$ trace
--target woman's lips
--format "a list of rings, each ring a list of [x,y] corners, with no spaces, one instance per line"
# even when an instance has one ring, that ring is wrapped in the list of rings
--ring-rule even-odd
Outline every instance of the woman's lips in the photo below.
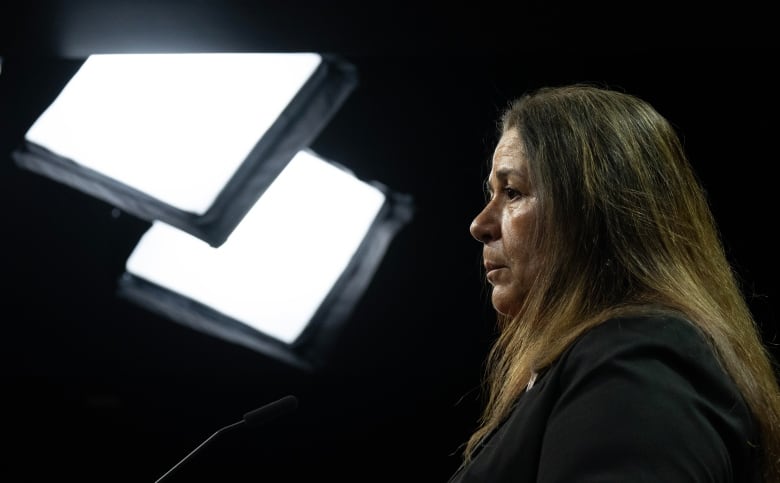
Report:
[[[502,265],[496,263],[490,262],[485,262],[486,276],[487,280],[491,282],[498,276],[498,272],[506,267]]]

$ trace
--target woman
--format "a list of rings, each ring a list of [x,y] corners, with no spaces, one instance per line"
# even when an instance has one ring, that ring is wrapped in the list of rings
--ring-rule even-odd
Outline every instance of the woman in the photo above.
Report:
[[[470,225],[471,234],[482,243],[484,264],[500,331],[488,359],[487,402],[479,425],[465,446],[463,462],[451,482],[577,482],[581,481],[660,482],[726,481],[735,482],[780,482],[780,392],[774,367],[726,257],[708,203],[672,126],[646,102],[621,92],[590,85],[573,85],[530,92],[511,104],[501,118],[501,135],[492,159],[487,204]]]

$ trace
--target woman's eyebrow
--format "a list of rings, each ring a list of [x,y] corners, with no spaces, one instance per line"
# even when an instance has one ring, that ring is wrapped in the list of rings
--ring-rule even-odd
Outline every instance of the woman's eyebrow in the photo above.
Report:
[[[496,171],[496,176],[500,181],[504,181],[511,176],[519,177],[524,179],[526,176],[526,169],[521,169],[509,167],[505,167],[500,169]]]

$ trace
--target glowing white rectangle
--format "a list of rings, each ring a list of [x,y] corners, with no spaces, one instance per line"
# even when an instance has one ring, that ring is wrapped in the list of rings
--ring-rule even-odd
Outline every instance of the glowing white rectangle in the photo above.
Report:
[[[224,244],[217,248],[161,222],[155,222],[142,238],[127,261],[126,267],[128,272],[206,305],[275,338],[288,343],[294,341],[306,326],[356,252],[384,203],[385,195],[381,190],[356,178],[350,173],[323,160],[310,151],[301,151],[291,161],[243,219]]]
[[[26,132],[26,140],[180,209],[200,215],[206,212],[222,189],[254,147],[322,62],[321,56],[313,53],[208,53],[204,54],[103,54],[90,56],[51,104]]]

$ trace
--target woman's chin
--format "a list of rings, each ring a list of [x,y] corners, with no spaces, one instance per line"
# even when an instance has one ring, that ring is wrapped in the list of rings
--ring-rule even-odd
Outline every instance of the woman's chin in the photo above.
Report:
[[[511,317],[517,313],[518,309],[517,297],[509,297],[505,294],[501,294],[501,290],[494,288],[491,299],[494,310],[500,315],[506,317]]]

